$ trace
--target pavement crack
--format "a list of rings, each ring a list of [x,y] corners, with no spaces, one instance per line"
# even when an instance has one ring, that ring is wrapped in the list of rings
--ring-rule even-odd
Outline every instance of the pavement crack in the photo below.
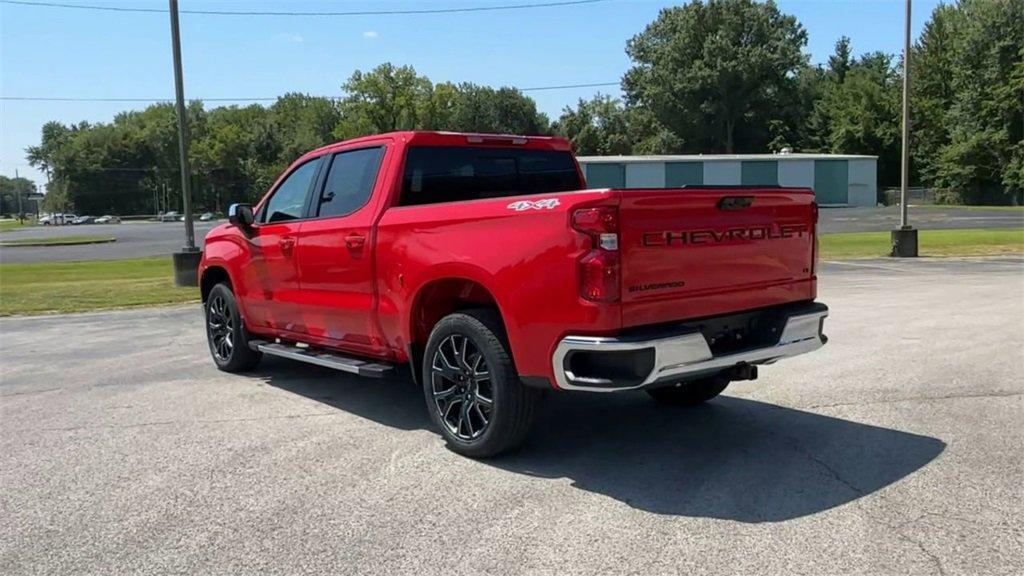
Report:
[[[20,392],[16,392],[5,394],[0,394],[0,398],[4,398],[20,396],[26,396],[46,393],[49,392],[61,390],[64,388],[62,387],[55,387],[53,388],[49,388],[38,390],[33,390]]]
[[[839,472],[826,462],[804,448],[796,441],[790,440],[787,444],[794,450],[826,472],[832,479],[846,487],[859,497],[866,495],[867,492],[846,479]]]
[[[767,430],[769,434],[781,439],[787,446],[826,472],[828,476],[840,484],[844,486],[859,497],[865,496],[868,492],[854,484],[845,478],[834,468],[829,464],[812,453],[801,445],[798,439],[786,436],[782,436],[773,431]],[[748,405],[746,409],[748,416],[753,420],[754,414]]]
[[[946,576],[947,574],[945,567],[940,558],[935,554],[929,550],[919,541],[907,535],[898,528],[894,529],[890,527],[901,540],[913,545],[924,555],[931,561],[937,570],[940,576]]]

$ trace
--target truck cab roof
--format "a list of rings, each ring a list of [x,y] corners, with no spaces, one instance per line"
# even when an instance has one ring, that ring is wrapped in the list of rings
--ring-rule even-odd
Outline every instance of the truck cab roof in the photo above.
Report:
[[[385,139],[392,139],[414,146],[503,146],[520,147],[528,149],[571,151],[571,143],[563,137],[549,136],[450,132],[445,131],[397,131],[341,141],[326,145],[310,152],[306,156],[312,156],[331,151],[332,149],[367,143],[378,142]]]

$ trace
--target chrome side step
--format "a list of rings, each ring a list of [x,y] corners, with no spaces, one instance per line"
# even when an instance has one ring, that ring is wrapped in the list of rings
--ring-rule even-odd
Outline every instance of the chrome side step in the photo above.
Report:
[[[389,364],[376,362],[325,351],[257,340],[252,340],[249,344],[251,348],[266,354],[318,365],[362,376],[382,378],[394,374],[394,366]]]

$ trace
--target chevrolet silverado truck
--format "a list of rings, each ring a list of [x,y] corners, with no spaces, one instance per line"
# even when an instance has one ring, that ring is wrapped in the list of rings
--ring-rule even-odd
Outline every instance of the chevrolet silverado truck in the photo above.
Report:
[[[488,457],[523,443],[544,390],[604,392],[643,390],[659,403],[690,406],[718,396],[731,381],[756,378],[758,366],[817,349],[827,342],[822,330],[828,307],[816,301],[817,211],[812,190],[774,187],[695,187],[652,189],[589,189],[567,141],[559,138],[429,132],[399,132],[350,140],[314,150],[292,163],[255,207],[238,203],[230,208],[229,221],[208,233],[199,272],[209,349],[218,368],[230,372],[250,370],[267,354],[372,377],[384,377],[410,367],[434,423],[454,451],[472,457]]]

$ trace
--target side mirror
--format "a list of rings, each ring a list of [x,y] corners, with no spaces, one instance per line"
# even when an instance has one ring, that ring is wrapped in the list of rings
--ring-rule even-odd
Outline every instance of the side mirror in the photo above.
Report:
[[[230,206],[228,212],[228,220],[230,224],[247,231],[254,223],[254,216],[251,205],[247,204],[236,203]]]

